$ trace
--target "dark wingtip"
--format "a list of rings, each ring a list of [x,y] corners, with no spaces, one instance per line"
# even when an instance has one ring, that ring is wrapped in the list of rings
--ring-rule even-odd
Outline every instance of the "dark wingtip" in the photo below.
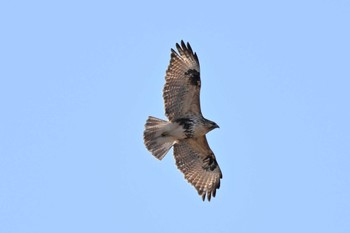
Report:
[[[210,203],[211,197],[211,193],[209,191],[207,198]]]
[[[194,57],[198,56],[194,53],[193,52],[193,51],[189,42],[185,43],[182,39],[180,43],[182,45],[180,46],[181,45],[177,46],[178,47],[176,48],[181,47],[182,50],[185,51],[189,51],[191,55],[196,56]]]
[[[171,50],[172,54],[173,55],[177,55],[180,57],[184,56],[188,58],[186,59],[194,60],[198,65],[198,66],[200,65],[198,56],[197,55],[193,50],[189,42],[185,43],[182,39],[180,42],[175,44],[176,46],[177,52],[173,49]]]
[[[197,55],[198,54],[194,53],[194,57],[198,64],[199,64],[199,60]]]
[[[189,51],[193,54],[193,51],[191,47],[189,42],[187,42],[187,47]]]
[[[171,57],[175,57],[179,55],[178,54],[174,49],[171,49]]]
[[[181,41],[181,45],[182,49],[186,49],[186,45],[182,39]]]
[[[176,42],[176,47],[179,52],[181,50],[181,46],[177,43]],[[181,42],[182,42],[182,41],[181,40]]]

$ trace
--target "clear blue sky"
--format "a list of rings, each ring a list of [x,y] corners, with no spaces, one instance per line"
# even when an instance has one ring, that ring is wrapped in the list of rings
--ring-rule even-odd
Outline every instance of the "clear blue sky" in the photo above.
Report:
[[[200,1],[179,1],[70,1],[1,1],[0,7],[0,232],[66,233],[85,232],[173,232],[282,233],[289,232],[350,233],[350,57],[350,1],[217,1],[211,4]],[[142,136],[145,121],[148,115],[165,118],[162,95],[165,71],[170,57],[170,49],[182,39],[190,42],[200,59],[202,80],[201,104],[204,116],[218,123],[222,127],[209,133],[208,139],[220,165],[224,176],[216,197],[209,204],[201,199],[176,168],[171,152],[160,163],[144,148]]]

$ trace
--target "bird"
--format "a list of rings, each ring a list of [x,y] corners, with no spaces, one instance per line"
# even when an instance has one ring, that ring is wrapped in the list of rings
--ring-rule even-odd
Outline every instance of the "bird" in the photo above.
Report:
[[[220,188],[220,181],[223,176],[214,154],[210,147],[206,138],[206,134],[212,130],[219,127],[216,123],[203,117],[200,105],[200,92],[201,86],[200,69],[200,65],[198,57],[193,51],[189,43],[185,44],[182,39],[180,43],[176,43],[176,47],[177,51],[171,48],[170,62],[166,71],[165,80],[165,84],[163,90],[163,96],[165,108],[165,114],[168,119],[167,121],[151,116],[146,120],[145,128],[143,134],[144,143],[149,152],[158,160],[162,160],[172,147],[177,168],[184,174],[184,178],[191,183],[205,202],[206,198],[209,202],[216,194],[216,190]]]

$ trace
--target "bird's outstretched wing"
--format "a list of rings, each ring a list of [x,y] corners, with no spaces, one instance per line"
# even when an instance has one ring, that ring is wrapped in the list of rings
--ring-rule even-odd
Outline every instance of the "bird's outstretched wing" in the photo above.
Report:
[[[209,202],[212,196],[215,197],[216,193],[216,189],[219,189],[220,185],[220,179],[222,178],[222,174],[219,166],[213,153],[208,144],[205,136],[197,138],[180,140],[174,144],[174,155],[178,169],[182,171],[186,180],[194,186],[197,190],[199,195],[201,195],[204,202],[206,195]]]
[[[166,72],[166,82],[163,91],[163,95],[165,106],[165,113],[170,121],[190,115],[201,115],[200,102],[200,89],[201,85],[200,76],[200,67],[198,58],[196,53],[193,53],[192,49],[189,43],[185,44],[182,40],[180,46],[177,42],[176,46],[178,53],[172,49],[171,52],[171,58],[170,63]]]

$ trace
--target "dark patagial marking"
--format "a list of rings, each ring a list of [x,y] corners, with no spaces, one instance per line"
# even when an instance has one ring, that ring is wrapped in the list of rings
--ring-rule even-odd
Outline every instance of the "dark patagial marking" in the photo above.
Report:
[[[187,118],[179,118],[181,119],[177,119],[175,122],[179,123],[184,129],[187,139],[188,138],[192,137],[193,133],[193,130],[192,130],[194,122],[191,119]]]
[[[204,165],[203,164],[203,169],[207,170],[208,172],[208,170],[213,171],[218,165],[216,161],[213,157],[212,155],[209,155],[203,159]]]
[[[189,69],[186,73],[185,71],[185,75],[189,76],[190,82],[190,84],[196,86],[200,86],[200,74],[197,70],[193,69]]]

